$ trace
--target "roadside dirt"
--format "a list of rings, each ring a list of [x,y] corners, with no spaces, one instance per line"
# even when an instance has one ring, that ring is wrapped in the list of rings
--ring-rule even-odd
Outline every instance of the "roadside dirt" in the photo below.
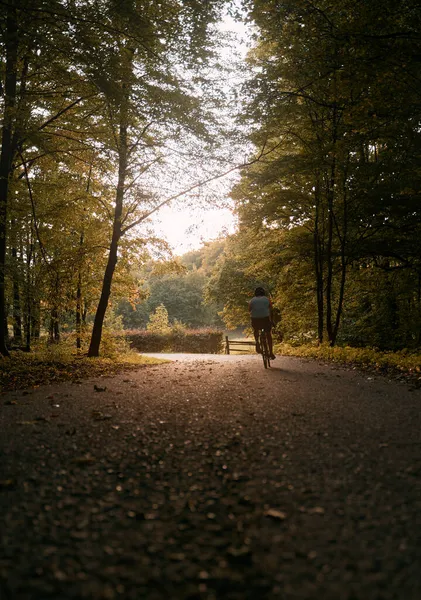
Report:
[[[0,397],[0,550],[0,600],[88,599],[103,600],[219,599],[348,600],[418,600],[421,596],[421,546],[420,542],[421,486],[421,391],[371,375],[296,358],[278,357],[270,370],[264,370],[259,356],[170,356],[176,361],[108,378],[45,386],[32,391],[7,393]]]

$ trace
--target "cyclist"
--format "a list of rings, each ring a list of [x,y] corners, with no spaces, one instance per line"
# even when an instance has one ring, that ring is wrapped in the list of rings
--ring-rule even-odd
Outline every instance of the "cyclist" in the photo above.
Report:
[[[261,287],[257,287],[254,293],[254,297],[249,301],[249,309],[256,345],[256,351],[261,354],[261,350],[259,342],[259,330],[263,328],[265,330],[268,342],[270,357],[271,361],[276,358],[273,352],[273,342],[271,333],[273,322],[273,310],[271,301],[266,295],[265,290]]]

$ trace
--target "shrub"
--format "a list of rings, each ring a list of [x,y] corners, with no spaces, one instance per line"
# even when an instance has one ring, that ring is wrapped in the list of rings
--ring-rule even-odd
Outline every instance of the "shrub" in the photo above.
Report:
[[[185,329],[181,327],[174,327],[169,334],[160,334],[144,330],[133,330],[125,332],[132,348],[142,352],[177,352],[200,353],[207,353],[216,354],[221,352],[223,348],[223,331],[209,328],[193,330]]]
[[[294,347],[288,344],[278,344],[275,350],[281,354],[314,358],[333,361],[346,364],[352,364],[364,367],[373,367],[382,371],[395,371],[411,373],[421,373],[421,356],[415,352],[411,353],[406,349],[396,352],[382,352],[375,348],[368,347],[362,348],[356,348],[348,346],[339,346],[331,347],[327,344],[322,344],[318,346],[310,345],[305,345],[298,347]]]
[[[36,345],[35,344],[33,349],[42,352],[58,357],[63,352],[70,355],[75,353],[84,355],[88,350],[92,331],[92,327],[83,327],[80,334],[81,344],[80,352],[76,350],[76,341],[78,335],[76,331],[69,333],[63,334],[58,344],[50,344],[48,339],[42,341]],[[130,344],[126,338],[125,331],[120,328],[116,330],[104,326],[102,332],[100,350],[100,355],[104,358],[114,358],[115,356],[129,352],[130,348]]]
[[[162,335],[166,335],[170,333],[171,329],[169,325],[169,321],[168,312],[165,306],[161,303],[150,316],[147,325],[147,330],[155,334]]]

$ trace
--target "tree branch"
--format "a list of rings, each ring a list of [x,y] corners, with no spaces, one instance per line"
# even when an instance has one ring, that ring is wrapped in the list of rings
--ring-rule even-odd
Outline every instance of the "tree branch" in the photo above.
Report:
[[[37,239],[40,247],[42,257],[46,265],[51,269],[51,266],[47,259],[47,254],[43,243],[40,237],[36,214],[35,205],[32,192],[32,188],[30,182],[27,168],[26,163],[20,151],[19,150],[19,155],[22,161],[23,166],[30,200],[34,222],[34,226],[36,234]]]
[[[211,182],[219,179],[237,170],[249,167],[258,162],[263,158],[275,151],[280,146],[280,142],[265,153],[265,148],[268,142],[265,142],[258,156],[254,159],[250,161],[236,165],[221,173],[209,177],[192,185],[188,188],[162,201],[155,207],[143,215],[135,221],[121,230],[121,236],[125,235],[125,233],[145,220],[164,206],[198,188]]]
[[[38,131],[40,131],[59,118],[59,117],[67,112],[82,101],[93,97],[97,95],[98,94],[91,94],[91,95],[79,98],[61,110],[49,119],[38,128]]]

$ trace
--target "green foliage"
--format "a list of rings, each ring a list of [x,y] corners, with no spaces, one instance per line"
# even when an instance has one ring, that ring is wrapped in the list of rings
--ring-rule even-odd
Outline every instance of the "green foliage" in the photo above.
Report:
[[[421,341],[421,300],[418,273],[412,273],[410,269],[384,269],[376,267],[371,261],[352,268],[350,272],[350,284],[345,305],[343,325],[339,338],[339,344],[349,344],[355,346],[367,346],[376,347],[382,350],[397,350],[401,348],[419,348]]]
[[[149,321],[147,325],[147,330],[153,333],[160,335],[165,335],[169,333],[170,329],[168,316],[168,312],[164,305],[160,304],[150,316]]]
[[[239,233],[187,254],[179,261],[149,264],[151,247],[169,253],[163,242],[137,228],[160,203],[157,184],[167,172],[165,148],[182,148],[179,164],[166,180],[172,183],[187,165],[194,172],[219,144],[218,107],[231,107],[209,66],[221,69],[216,63],[216,23],[225,2],[148,2],[82,1],[67,3],[23,0],[6,4],[0,16],[0,86],[4,92],[1,106],[3,129],[13,142],[8,156],[2,143],[2,180],[10,186],[0,199],[0,237],[7,249],[0,255],[0,293],[5,292],[6,314],[0,314],[15,337],[15,346],[28,346],[47,330],[56,341],[64,324],[80,330],[83,339],[97,307],[111,240],[113,250],[104,290],[112,290],[111,302],[116,303],[125,327],[145,327],[149,316],[163,303],[169,314],[163,330],[178,321],[191,327],[220,325],[220,316],[231,326],[248,324],[247,302],[257,284],[267,288],[282,316],[282,332],[293,343],[314,339],[394,349],[421,345],[421,147],[419,82],[421,78],[420,4],[414,0],[406,0],[397,7],[395,0],[356,2],[248,0],[244,3],[255,26],[254,45],[247,59],[251,77],[240,93],[244,100],[237,133],[247,136],[260,159],[243,171],[232,193],[239,220]],[[106,327],[103,349],[111,354],[118,350]],[[5,88],[16,79],[16,92]]]
[[[244,90],[243,124],[252,126],[249,140],[264,157],[246,169],[232,193],[241,224],[210,284],[209,294],[221,293],[225,301],[224,318],[235,325],[246,318],[243,282],[250,287],[251,280],[268,280],[275,304],[282,313],[284,337],[297,343],[310,339],[376,344],[387,349],[419,344],[420,303],[419,298],[421,215],[419,199],[421,195],[419,96],[411,81],[421,79],[420,63],[415,57],[420,50],[421,38],[414,31],[421,18],[421,8],[412,0],[404,3],[397,12],[391,0],[381,5],[372,0],[355,10],[354,3],[344,0],[329,4],[321,0],[311,4],[297,0],[286,2],[253,0],[247,3],[256,28],[256,45],[248,55],[252,75]],[[376,284],[370,287],[366,264]]]
[[[193,161],[201,144],[212,146],[209,129],[216,130],[215,107],[221,99],[222,88],[212,83],[206,72],[218,33],[211,26],[218,18],[225,4],[215,0],[207,2],[125,2],[119,6],[112,0],[95,3],[85,0],[65,4],[51,0],[46,11],[44,0],[24,1],[7,5],[0,15],[0,45],[4,51],[0,60],[0,86],[12,110],[4,111],[4,101],[0,107],[13,144],[0,162],[8,171],[1,179],[11,184],[0,199],[0,239],[7,240],[6,273],[5,304],[11,314],[1,314],[1,335],[7,318],[20,345],[23,332],[28,347],[43,325],[50,327],[52,338],[59,338],[60,326],[69,314],[78,315],[78,322],[94,314],[100,295],[108,249],[112,254],[103,291],[112,287],[113,300],[133,296],[134,282],[131,275],[136,262],[144,263],[148,258],[147,246],[166,246],[147,232],[133,232],[165,198],[158,198],[156,181],[161,182],[167,142],[183,145],[191,155],[185,162]],[[4,272],[4,252],[0,258],[0,277]],[[207,93],[197,94],[198,81]],[[10,81],[16,81],[16,92],[11,93]],[[18,58],[5,61],[6,56]]]
[[[38,356],[55,357],[58,361],[63,357],[67,357],[75,353],[79,356],[85,356],[88,349],[91,336],[91,326],[83,328],[80,336],[81,342],[81,347],[79,351],[75,351],[77,334],[75,331],[68,333],[62,335],[59,343],[52,343],[45,339],[33,344],[34,349]],[[104,326],[101,342],[101,355],[105,358],[114,358],[119,356],[123,356],[130,351],[130,346],[123,330],[111,328]]]
[[[126,332],[127,338],[130,342],[132,348],[142,352],[173,352],[206,353],[217,354],[221,352],[223,347],[223,331],[219,330],[207,329],[190,330],[176,326],[167,334],[161,334],[145,330],[131,330]]]
[[[222,309],[221,300],[207,301],[206,294],[206,287],[214,265],[223,250],[223,242],[215,241],[204,245],[201,249],[194,252],[190,252],[180,257],[178,263],[170,263],[171,272],[168,272],[167,263],[148,263],[139,273],[139,277],[142,281],[142,293],[147,297],[131,304],[127,301],[120,302],[117,309],[118,314],[122,315],[125,328],[130,329],[146,327],[150,314],[162,303],[168,311],[169,323],[181,322],[192,328],[222,325],[217,312]]]
[[[101,341],[101,356],[108,358],[114,358],[119,356],[123,356],[130,351],[130,345],[123,331],[119,333],[104,327],[102,334]]]
[[[328,344],[316,345],[306,345],[297,347],[286,344],[276,345],[276,352],[283,355],[314,358],[347,364],[374,368],[383,373],[403,372],[414,376],[417,380],[421,380],[421,354],[404,349],[398,352],[382,352],[375,348],[368,347],[364,348],[356,348],[348,346],[340,346],[332,347]]]

